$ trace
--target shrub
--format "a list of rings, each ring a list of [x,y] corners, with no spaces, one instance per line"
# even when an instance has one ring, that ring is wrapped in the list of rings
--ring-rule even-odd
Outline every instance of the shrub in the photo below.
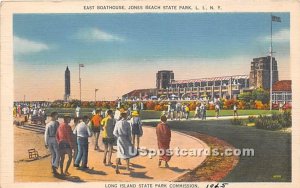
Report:
[[[287,128],[292,126],[292,120],[291,113],[289,112],[285,112],[282,114],[280,114],[276,113],[271,115],[273,116],[260,116],[257,118],[255,120],[256,127],[260,129],[275,130],[277,130],[283,128]]]
[[[163,110],[163,106],[159,104],[157,104],[156,106],[155,104],[154,110],[157,111],[162,111]]]
[[[225,109],[233,109],[233,107],[236,102],[235,100],[231,99],[227,100],[225,100],[223,107]]]
[[[231,120],[231,124],[234,125],[243,125],[243,121],[242,120],[238,118],[235,118]]]
[[[213,104],[209,104],[209,110],[214,110],[215,109],[215,105]]]
[[[148,101],[147,100],[146,105],[147,110],[154,110],[155,106],[155,103],[152,101]]]
[[[263,105],[262,101],[255,101],[255,108],[260,110],[263,109],[264,109],[264,103]]]
[[[249,116],[248,119],[249,124],[250,123],[254,123],[255,121],[255,117],[253,116]]]

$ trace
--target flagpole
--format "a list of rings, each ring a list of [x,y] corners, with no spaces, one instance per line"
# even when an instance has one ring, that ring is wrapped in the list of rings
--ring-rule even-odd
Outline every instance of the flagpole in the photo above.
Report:
[[[81,77],[80,70],[81,64],[79,64],[79,89],[80,101],[80,105],[81,103]]]
[[[271,36],[270,41],[271,39],[270,54],[270,112],[272,109],[272,92],[273,76],[273,67],[272,63],[273,65],[272,58],[273,51],[272,48],[272,21],[273,23],[272,16],[272,12],[271,14],[271,27],[270,31],[271,29],[270,33],[271,31]]]

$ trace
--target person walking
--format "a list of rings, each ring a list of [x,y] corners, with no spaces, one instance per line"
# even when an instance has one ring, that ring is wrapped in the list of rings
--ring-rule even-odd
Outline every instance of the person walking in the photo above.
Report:
[[[219,103],[216,103],[215,108],[215,112],[216,118],[218,118],[220,114],[220,108]]]
[[[73,147],[74,145],[73,150],[73,166],[75,166],[75,162],[78,152],[78,147],[77,138],[77,134],[73,134]],[[75,117],[74,120],[74,125],[73,132],[74,130],[79,123],[79,121],[80,119]]]
[[[169,126],[167,123],[167,117],[165,116],[161,116],[161,122],[157,125],[156,129],[156,133],[157,137],[158,148],[161,153],[160,153],[158,166],[161,166],[162,161],[165,161],[165,167],[169,168],[168,162],[170,161],[171,157],[169,149],[170,149],[171,133],[171,131]]]
[[[103,163],[106,165],[111,166],[112,164],[111,159],[113,150],[113,146],[115,141],[115,137],[113,133],[116,122],[116,121],[113,116],[113,112],[112,110],[108,110],[107,113],[107,117],[106,117],[102,120],[101,125],[103,126],[102,137],[105,148],[104,152],[104,156]]]
[[[179,120],[180,122],[182,115],[182,107],[180,102],[178,101],[176,105],[176,116],[177,120]]]
[[[206,112],[207,108],[206,103],[204,103],[202,109],[202,120],[206,120]]]
[[[185,105],[185,116],[186,120],[188,120],[190,111],[190,109],[188,105]]]
[[[83,169],[87,169],[89,167],[87,166],[88,160],[88,137],[92,137],[92,133],[90,129],[87,124],[88,124],[89,120],[88,116],[84,116],[81,122],[77,125],[73,131],[73,134],[76,134],[77,136],[78,149],[78,153],[76,158],[74,166],[78,168],[81,162],[81,166]]]
[[[59,153],[58,144],[56,139],[56,135],[57,129],[59,125],[58,121],[58,113],[56,112],[52,112],[51,115],[51,121],[46,125],[45,130],[44,136],[45,142],[45,147],[49,150],[51,154],[51,158],[52,170],[53,174],[56,175],[58,174],[57,171],[59,164]]]
[[[127,120],[127,114],[128,113],[124,112],[122,113],[121,114],[121,120],[116,123],[113,133],[117,138],[117,152],[116,165],[116,169],[115,167],[116,174],[119,174],[120,173],[119,168],[119,166],[121,159],[125,159],[126,160],[127,170],[130,171],[129,165],[129,161],[131,157],[132,158],[136,156],[137,152],[133,146],[131,140],[131,128],[129,123]]]
[[[57,142],[58,142],[60,158],[60,167],[61,175],[70,175],[68,171],[69,168],[72,161],[72,148],[74,147],[73,142],[73,133],[71,128],[69,124],[71,119],[70,116],[64,116],[64,122],[60,124],[57,130],[56,137]],[[66,165],[65,172],[63,169],[65,157],[66,153],[68,156],[68,160]]]
[[[194,118],[199,118],[200,106],[198,104],[195,109]]]
[[[117,121],[121,120],[120,119],[120,113],[121,115],[120,109],[121,108],[117,107],[115,112],[114,115],[114,119]]]
[[[99,148],[99,138],[101,127],[101,122],[103,118],[102,118],[101,114],[101,110],[99,109],[100,110],[96,110],[96,114],[92,117],[91,121],[90,121],[92,129],[95,139],[95,145],[94,150],[102,151],[104,151]]]
[[[139,150],[140,138],[143,135],[142,124],[141,120],[137,111],[133,111],[131,120],[130,121],[131,128],[132,132],[132,136],[133,148],[135,145],[135,140],[137,143],[137,150]]]
[[[75,110],[75,114],[78,119],[80,116],[80,111],[81,109],[78,105]]]
[[[236,115],[238,118],[238,114],[236,102],[233,107],[233,114],[234,118]]]

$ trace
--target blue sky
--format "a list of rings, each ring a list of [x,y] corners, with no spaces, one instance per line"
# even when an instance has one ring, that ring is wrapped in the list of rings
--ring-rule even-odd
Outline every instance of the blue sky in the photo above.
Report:
[[[207,74],[215,67],[231,67],[233,60],[237,70],[225,71],[225,74],[248,73],[250,68],[250,61],[255,57],[266,56],[269,50],[270,20],[270,13],[205,13],[199,14],[192,13],[190,14],[18,14],[14,15],[14,61],[16,68],[24,70],[45,68],[60,71],[67,65],[77,67],[79,62],[91,67],[100,69],[111,64],[122,67],[137,65],[144,68],[153,67],[175,69],[175,77],[188,79],[189,69],[179,70],[190,62],[191,67],[201,65],[201,69],[207,65],[213,68],[190,77],[204,77],[213,74]],[[282,23],[273,22],[274,50],[277,52],[275,56],[285,68],[289,61],[289,29],[290,22],[289,13],[274,13],[274,15],[281,17]],[[289,74],[288,69],[278,76],[286,79]],[[219,71],[216,76],[222,76]],[[158,71],[153,68],[153,72]],[[149,86],[154,85],[152,82]]]

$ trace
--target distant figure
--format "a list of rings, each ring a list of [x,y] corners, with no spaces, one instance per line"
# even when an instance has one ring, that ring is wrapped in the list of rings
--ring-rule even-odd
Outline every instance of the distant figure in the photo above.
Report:
[[[96,113],[92,118],[90,122],[92,126],[92,130],[95,138],[95,145],[94,150],[98,150],[101,151],[99,147],[99,146],[98,142],[101,128],[101,123],[102,119],[101,114],[101,110],[96,110]]]
[[[87,166],[88,160],[88,137],[92,137],[92,133],[90,129],[87,124],[88,124],[89,120],[88,116],[84,116],[82,120],[84,120],[78,124],[73,131],[73,134],[76,134],[77,136],[78,149],[78,153],[76,158],[74,166],[78,168],[81,161],[82,163],[81,167],[85,169],[89,167]]]
[[[198,104],[195,109],[194,119],[195,118],[199,118],[200,110],[200,106]]]
[[[157,165],[161,166],[161,162],[164,161],[165,161],[165,167],[169,168],[168,162],[171,158],[170,151],[169,152],[171,137],[171,131],[168,124],[167,123],[167,117],[165,116],[161,116],[161,123],[158,124],[156,128],[156,132],[158,145],[158,149],[163,153],[160,153],[159,160],[159,164]]]
[[[56,134],[59,124],[57,120],[58,120],[58,113],[56,112],[52,112],[51,115],[51,121],[46,125],[45,130],[44,136],[45,140],[45,146],[47,149],[48,147],[51,154],[51,158],[52,170],[53,174],[56,175],[58,174],[57,171],[59,164],[59,151],[58,144],[56,138]]]
[[[17,110],[18,117],[21,117],[21,107],[22,106],[18,105]]]
[[[127,110],[127,120],[130,120],[132,115],[131,109],[130,106]]]
[[[16,117],[17,117],[17,107],[15,105],[13,108],[13,116]]]
[[[283,103],[281,101],[279,104],[279,112],[283,112]]]
[[[140,139],[141,136],[143,135],[142,124],[141,120],[137,111],[133,111],[131,120],[130,121],[131,128],[132,132],[132,138],[133,146],[135,146],[135,139],[137,142],[137,149],[139,149]]]
[[[182,107],[180,102],[177,102],[176,107],[176,118],[179,120],[181,120],[182,116]]]
[[[69,168],[72,161],[72,148],[74,147],[73,138],[73,133],[71,128],[69,124],[71,119],[70,116],[64,116],[64,122],[60,124],[57,130],[56,137],[58,143],[60,156],[60,170],[62,175],[70,175],[68,171]],[[68,159],[65,171],[63,171],[63,168],[65,156],[66,154],[68,155]]]
[[[121,116],[120,109],[121,108],[117,108],[114,115],[114,119],[117,121],[121,120],[120,119],[120,114]]]
[[[102,137],[105,148],[104,152],[104,156],[103,163],[106,165],[111,166],[112,164],[111,159],[113,150],[113,146],[115,141],[115,137],[113,134],[114,129],[116,122],[116,121],[113,117],[113,112],[112,110],[108,110],[107,113],[107,117],[106,117],[102,120],[101,125],[103,126]]]
[[[137,108],[137,104],[135,102],[132,107],[134,107],[132,109],[134,110],[132,111],[137,111],[138,109]]]
[[[167,109],[168,117],[171,118],[172,121],[171,112],[171,104],[170,102],[167,106]]]
[[[215,112],[217,119],[219,117],[220,113],[220,107],[218,103],[216,103],[215,108]]]
[[[77,138],[77,134],[73,134],[73,166],[75,165],[75,161],[78,153],[78,147]],[[74,121],[74,125],[73,132],[74,130],[79,123],[79,118],[76,118],[75,116]]]
[[[79,118],[80,116],[80,109],[81,109],[78,105],[75,110],[76,117]]]
[[[202,107],[202,113],[201,117],[202,115],[202,120],[206,120],[206,109],[207,111],[206,103],[204,103]]]
[[[140,104],[140,110],[144,110],[144,105],[142,101]]]
[[[121,120],[116,123],[113,133],[117,138],[117,149],[116,168],[116,174],[120,174],[119,169],[120,160],[125,158],[127,166],[127,170],[130,171],[129,164],[129,159],[137,155],[135,154],[137,153],[134,148],[131,141],[131,128],[129,123],[127,120],[127,114],[128,113],[125,112],[121,113]]]
[[[187,121],[189,117],[190,109],[188,105],[186,105],[185,108],[185,117]]]
[[[238,118],[237,106],[238,105],[234,104],[233,109],[233,114],[234,118],[236,115]]]

